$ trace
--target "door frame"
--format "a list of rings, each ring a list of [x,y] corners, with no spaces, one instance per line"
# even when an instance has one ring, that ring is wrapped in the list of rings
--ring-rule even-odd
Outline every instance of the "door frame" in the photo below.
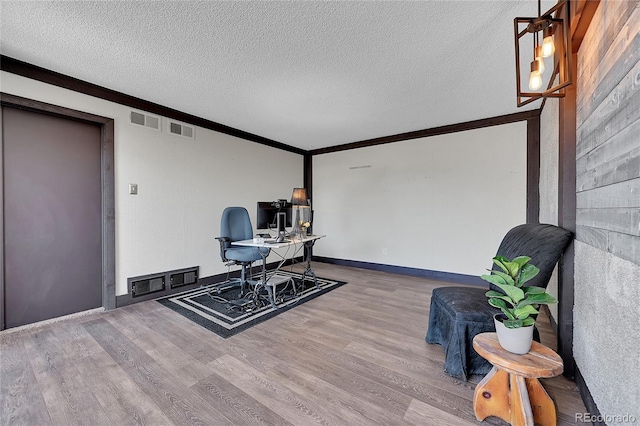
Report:
[[[67,119],[98,125],[101,130],[101,217],[102,239],[102,307],[107,310],[116,308],[115,283],[115,203],[114,180],[114,120],[109,118],[4,93],[0,93],[0,106],[9,107],[39,113],[51,115]],[[4,220],[0,220],[0,280],[0,331],[5,329],[5,311],[4,254]],[[0,132],[0,175],[4,175],[2,158],[3,146],[3,132]],[[3,185],[0,185],[0,199],[4,200]],[[2,129],[2,114],[0,114],[0,129]]]

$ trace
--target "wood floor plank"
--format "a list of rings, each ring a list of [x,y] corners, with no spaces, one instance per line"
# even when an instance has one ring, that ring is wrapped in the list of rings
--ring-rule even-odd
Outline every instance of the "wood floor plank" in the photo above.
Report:
[[[335,335],[351,341],[355,340],[364,342],[371,341],[384,345],[396,348],[395,352],[408,353],[415,352],[423,354],[426,349],[429,357],[436,357],[443,352],[439,346],[429,345],[424,346],[425,341],[424,337],[426,333],[421,326],[416,328],[409,338],[405,333],[399,333],[395,328],[382,330],[368,324],[360,324],[333,317],[327,317],[322,324],[318,325],[318,333],[325,333],[328,335]]]
[[[36,332],[24,341],[24,346],[40,388],[53,424],[76,425],[110,425],[110,420],[88,386],[84,377],[80,375],[74,364],[73,359],[67,357],[61,342],[50,329],[46,329]]]
[[[149,398],[106,352],[102,351],[85,357],[79,358],[75,361],[76,367],[81,375],[86,378],[87,384],[92,392],[96,397],[114,425],[163,425],[172,423],[168,417],[164,415],[160,408]]]
[[[409,339],[403,335],[388,331],[381,335],[374,327],[369,333],[367,326],[353,327],[346,327],[342,320],[335,320],[328,317],[319,317],[323,320],[316,325],[311,323],[307,324],[306,329],[300,331],[299,335],[305,338],[335,349],[342,351],[352,342],[360,342],[373,345],[379,348],[384,348],[390,353],[421,364],[428,364],[434,367],[434,371],[441,373],[444,360],[443,352],[440,346],[427,344],[420,334]],[[341,342],[341,346],[335,347],[330,343],[332,339]],[[284,327],[280,326],[276,328],[282,329]]]
[[[23,345],[22,337],[17,332],[16,334],[0,335],[0,425],[34,424],[43,425],[51,424],[51,420],[44,400]]]
[[[470,426],[478,424],[475,422],[465,421],[457,417],[435,407],[417,400],[413,400],[410,405],[403,419],[410,424],[417,426],[427,425],[450,426]]]
[[[301,424],[342,425],[344,420],[326,408],[324,402],[314,401],[291,390],[284,384],[273,381],[263,374],[229,355],[226,355],[211,363],[211,367],[222,377],[234,383],[247,394],[284,417],[293,424]]]
[[[377,318],[369,312],[365,312],[360,316],[357,309],[348,309],[336,304],[328,305],[302,306],[301,309],[308,311],[310,315],[323,315],[335,318],[339,318],[343,328],[353,328],[358,329],[362,328],[374,332],[382,334],[392,332],[410,338],[420,333],[424,333],[424,327],[415,323],[412,317],[407,323],[402,324],[399,319],[390,320],[387,318]]]
[[[186,386],[190,386],[194,384],[199,380],[210,375],[211,371],[206,365],[193,357],[179,346],[179,342],[175,342],[166,338],[166,335],[151,329],[138,320],[137,316],[132,315],[130,311],[123,311],[119,317],[112,316],[106,317],[110,322],[116,326],[123,321],[137,323],[136,332],[129,335],[129,329],[121,330],[121,331],[157,362],[159,365],[170,373]]]
[[[436,381],[432,384],[415,377],[397,373],[378,364],[367,361],[342,351],[336,351],[310,341],[303,336],[279,336],[277,330],[273,329],[268,336],[278,344],[272,345],[262,344],[263,350],[275,354],[282,359],[287,359],[293,362],[299,357],[307,354],[305,368],[333,383],[361,396],[375,398],[371,401],[383,406],[390,411],[405,412],[411,397],[443,407],[467,419],[473,417],[473,411],[468,399],[457,395],[467,387],[466,393],[472,397],[474,388],[465,382],[457,381],[453,384],[448,381]],[[451,386],[455,392],[444,390],[444,386]],[[385,399],[377,399],[377,395],[384,395]],[[286,351],[282,349],[283,345],[290,346]],[[351,382],[348,387],[344,384],[347,380]]]
[[[268,377],[274,381],[286,383],[288,388],[293,390],[302,395],[308,395],[318,400],[324,401],[328,408],[342,418],[345,424],[354,425],[385,425],[392,424],[396,419],[396,415],[387,411],[385,408],[364,399],[341,387],[334,385],[299,367],[293,366],[288,363],[281,363],[267,373]]]
[[[159,307],[149,319],[159,325],[156,329],[163,333],[166,329],[172,332],[171,338],[177,342],[183,342],[187,345],[199,349],[191,355],[205,363],[222,355],[224,355],[224,351],[218,350],[218,344],[225,339],[200,326],[198,327],[192,327],[193,323],[188,319],[164,306],[157,303]],[[193,339],[197,339],[194,345],[193,340]]]
[[[277,340],[275,345],[265,345],[266,350],[271,351],[280,358],[295,362],[296,358],[307,355],[305,368],[335,385],[360,395],[381,406],[389,411],[398,412],[405,410],[408,402],[407,396],[425,397],[429,394],[435,395],[443,393],[441,389],[430,389],[418,380],[401,375],[377,365],[373,365],[361,359],[339,351],[335,351],[299,337],[295,342],[288,341],[290,347],[285,353],[282,349],[283,341],[274,336],[269,336]]]
[[[136,318],[135,320],[129,320],[136,324],[142,325],[161,334],[175,345],[180,347],[192,357],[205,364],[224,354],[217,349],[214,341],[222,339],[215,335],[200,327],[195,328],[193,322],[152,300],[153,304],[157,305],[157,309],[149,312],[143,312],[139,311],[133,306],[129,308],[128,313]],[[138,328],[137,333],[142,332]]]
[[[70,322],[64,327],[52,327],[51,330],[59,340],[65,353],[67,358],[83,357],[91,355],[102,351],[102,349],[92,336],[82,327],[81,322]]]
[[[199,381],[190,388],[193,390],[212,406],[216,406],[219,411],[236,424],[251,425],[268,425],[291,426],[293,424],[241,390],[237,387],[217,374],[213,373],[211,375]]]
[[[263,337],[260,341],[249,340],[245,342],[247,352],[256,352],[260,350],[260,361],[253,357],[247,357],[243,359],[257,370],[267,374],[271,370],[276,370],[281,366],[285,368],[292,368],[298,365],[303,365],[303,371],[341,389],[345,390],[359,397],[363,404],[371,404],[382,408],[387,412],[397,415],[404,413],[410,401],[409,397],[401,393],[388,388],[367,377],[352,373],[336,365],[330,359],[326,359],[320,354],[310,354],[306,349],[282,345],[280,342],[267,340]]]
[[[264,334],[259,344],[262,352],[267,354],[285,364],[292,366],[298,365],[303,360],[304,370],[339,388],[346,390],[358,395],[365,403],[377,405],[388,412],[399,414],[405,411],[410,401],[410,397],[377,382],[371,375],[378,375],[378,371],[371,371],[364,375],[351,371],[343,361],[329,355],[331,353],[328,348],[322,349],[321,345],[310,344],[304,340],[294,336],[287,337],[283,333],[284,338],[279,339],[274,335],[267,336],[274,341],[269,341]]]
[[[244,425],[308,425],[312,424],[403,425],[477,424],[472,406],[474,388],[483,376],[473,376],[465,382],[444,373],[444,348],[425,343],[432,289],[450,284],[435,280],[314,262],[315,273],[320,277],[345,281],[349,283],[225,340],[155,301],[142,302],[113,310],[36,326],[25,330],[0,332],[0,424],[54,425],[81,424],[144,425],[224,424]],[[586,412],[574,383],[561,376],[541,381],[557,405],[559,426],[575,425],[575,413]],[[544,344],[555,348],[555,336],[545,315],[539,315],[537,324]],[[492,416],[480,424],[503,426],[505,422]]]
[[[410,358],[399,356],[380,350],[374,345],[353,342],[345,348],[344,352],[371,363],[372,365],[376,365],[409,377],[413,377],[430,383],[436,380],[442,390],[456,393],[460,391],[460,387],[464,387],[472,390],[476,388],[472,383],[456,380],[442,380],[446,374],[434,370],[434,365],[425,358]]]
[[[301,394],[313,394],[314,398],[322,400],[329,404],[334,404],[336,412],[341,412],[341,416],[345,419],[349,418],[349,424],[369,424],[388,424],[393,423],[394,418],[400,414],[405,407],[404,402],[397,410],[391,409],[385,399],[362,398],[363,392],[350,392],[354,381],[362,381],[360,377],[351,377],[344,372],[333,369],[333,375],[325,361],[317,358],[313,359],[305,355],[306,360],[301,367],[298,362],[291,362],[291,359],[297,359],[298,353],[294,351],[288,356],[283,355],[288,348],[273,343],[269,346],[269,350],[265,350],[265,343],[262,339],[258,348],[253,340],[245,340],[228,348],[230,354],[246,363],[274,381],[280,383],[286,382],[287,387]],[[318,368],[309,367],[312,363],[316,363]],[[387,398],[391,391],[387,390],[385,394]],[[327,378],[331,383],[322,379]],[[366,389],[364,385],[359,389]]]
[[[233,424],[213,408],[209,406],[196,394],[187,387],[177,384],[176,379],[163,369],[149,356],[121,333],[104,318],[88,322],[83,325],[96,340],[129,376],[141,390],[152,398],[164,413],[174,424],[185,425],[211,424],[222,425]]]

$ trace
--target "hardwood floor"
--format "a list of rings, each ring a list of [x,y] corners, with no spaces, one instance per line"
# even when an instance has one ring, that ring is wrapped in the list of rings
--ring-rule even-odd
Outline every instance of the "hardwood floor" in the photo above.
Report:
[[[131,424],[276,425],[437,425],[506,424],[495,417],[477,423],[472,408],[473,390],[481,377],[474,377],[467,383],[443,373],[443,347],[425,343],[431,289],[447,284],[437,281],[318,263],[313,264],[318,276],[344,280],[350,283],[225,340],[152,300],[105,312],[100,312],[20,331],[0,332],[0,425],[126,425]],[[573,382],[561,376],[541,382],[558,406],[558,425],[575,425],[574,414],[586,411]],[[553,336],[547,319],[539,318],[543,343],[553,347]]]

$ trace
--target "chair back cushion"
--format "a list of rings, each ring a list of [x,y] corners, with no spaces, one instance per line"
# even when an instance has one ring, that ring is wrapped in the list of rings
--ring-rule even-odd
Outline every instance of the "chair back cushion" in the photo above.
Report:
[[[248,212],[244,207],[226,207],[222,214],[220,226],[220,236],[223,237],[229,238],[231,242],[245,240],[253,238],[253,231],[252,226]],[[226,247],[230,246],[229,242]]]
[[[530,263],[538,267],[540,271],[538,275],[526,283],[527,286],[537,286],[546,288],[553,272],[554,268],[560,257],[572,240],[573,236],[570,231],[550,224],[525,224],[514,227],[506,234],[498,248],[497,255],[504,256],[510,260],[518,256],[527,256],[531,258]],[[492,270],[500,270],[498,266],[493,263]],[[497,287],[490,285],[493,290],[500,291]]]

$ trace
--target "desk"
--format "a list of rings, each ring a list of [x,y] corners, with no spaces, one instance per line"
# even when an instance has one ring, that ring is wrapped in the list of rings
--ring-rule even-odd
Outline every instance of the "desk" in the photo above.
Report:
[[[537,379],[558,376],[563,370],[563,361],[552,349],[534,341],[529,352],[523,355],[514,354],[503,349],[498,342],[496,333],[481,333],[474,337],[473,346],[477,353],[492,363],[493,368],[477,386],[474,393],[474,412],[479,422],[492,415],[499,417],[514,426],[532,426],[536,424],[543,426],[556,426],[556,410],[553,402]]]
[[[237,241],[231,243],[232,245],[274,249],[283,248],[291,246],[296,246],[307,248],[306,259],[306,268],[302,276],[303,281],[308,274],[312,278],[317,289],[319,289],[317,278],[311,266],[311,249],[317,240],[326,236],[324,235],[310,235],[301,237],[291,237],[285,242],[278,242],[268,239],[262,242],[253,239]],[[266,259],[269,253],[263,253],[261,250],[262,262],[262,283],[268,283],[266,267]],[[276,308],[274,289],[269,285],[264,285],[267,289],[272,306]],[[299,249],[294,252],[293,256],[294,258]],[[276,270],[280,269],[280,264]]]

